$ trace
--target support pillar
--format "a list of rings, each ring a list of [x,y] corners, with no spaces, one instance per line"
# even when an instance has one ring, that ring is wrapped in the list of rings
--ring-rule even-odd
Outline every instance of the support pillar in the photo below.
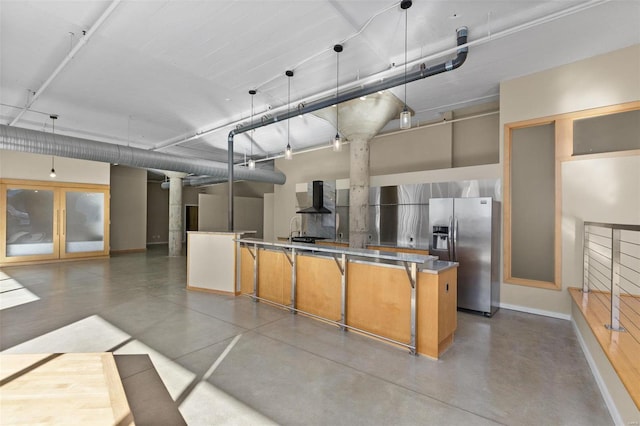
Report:
[[[364,98],[356,99],[342,103],[338,109],[339,119],[339,130],[342,136],[349,141],[350,161],[349,225],[349,246],[353,248],[366,248],[369,241],[369,142],[390,120],[397,119],[404,106],[403,102],[396,97],[392,92],[387,90],[383,92],[369,95]],[[327,108],[313,113],[336,125],[336,108]]]
[[[183,256],[182,244],[183,228],[183,205],[182,200],[183,178],[188,174],[175,172],[165,172],[165,175],[170,178],[169,197],[169,248],[168,255],[172,257]]]
[[[350,140],[350,189],[349,198],[350,202],[349,215],[349,246],[353,248],[366,248],[368,242],[369,228],[369,216],[368,212],[369,206],[369,140],[365,137],[357,137],[354,139]]]

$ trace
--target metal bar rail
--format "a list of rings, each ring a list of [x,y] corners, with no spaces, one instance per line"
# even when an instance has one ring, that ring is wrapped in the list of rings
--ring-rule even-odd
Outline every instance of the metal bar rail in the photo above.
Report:
[[[388,252],[367,249],[337,248],[300,243],[282,243],[265,241],[248,238],[234,240],[241,246],[246,246],[253,259],[253,293],[249,296],[255,301],[264,301],[288,309],[294,314],[299,312],[304,314],[339,326],[342,331],[349,329],[389,342],[408,348],[412,355],[417,355],[416,332],[416,320],[417,316],[416,309],[416,289],[418,265],[430,260],[436,260],[437,256],[404,253]],[[347,316],[347,287],[348,283],[347,270],[347,264],[350,256],[374,259],[378,262],[382,261],[401,262],[407,273],[409,283],[411,287],[410,306],[410,339],[409,343],[399,341],[358,328],[348,325],[346,320]],[[341,304],[340,321],[336,321],[305,311],[297,309],[296,302],[296,257],[299,252],[318,252],[331,254],[341,275]],[[258,296],[258,246],[282,249],[291,267],[291,297],[289,305],[285,305],[262,298]]]
[[[619,332],[626,332],[627,330],[621,323],[621,315],[626,316],[623,309],[621,312],[621,304],[627,303],[621,296],[640,297],[640,271],[635,265],[640,264],[640,225],[628,225],[592,222],[584,222],[583,247],[583,294],[594,291],[611,294],[609,310],[610,314],[610,323],[604,325],[607,329]],[[625,307],[632,311],[635,317],[638,314],[631,305]],[[629,325],[640,329],[640,325],[630,321]]]

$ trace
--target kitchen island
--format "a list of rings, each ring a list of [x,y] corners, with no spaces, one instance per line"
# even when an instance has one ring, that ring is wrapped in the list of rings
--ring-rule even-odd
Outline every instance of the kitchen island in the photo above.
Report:
[[[257,231],[187,231],[187,289],[191,290],[234,295],[239,294],[236,287],[238,268],[236,239],[248,234],[255,234]]]
[[[409,349],[411,353],[418,353],[437,359],[452,344],[456,327],[457,279],[457,263],[439,261],[436,257],[427,255],[309,244],[265,241],[251,238],[239,238],[241,270],[239,277],[240,293],[248,295],[257,301],[265,301],[336,325],[344,330],[353,330]]]

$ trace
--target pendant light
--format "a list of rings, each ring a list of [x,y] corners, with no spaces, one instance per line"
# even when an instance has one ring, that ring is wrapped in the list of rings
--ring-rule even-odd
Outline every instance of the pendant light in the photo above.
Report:
[[[290,143],[290,120],[288,117],[287,122],[287,144],[285,152],[285,160],[292,160],[293,152]],[[287,118],[290,113],[290,93],[291,77],[293,77],[294,73],[292,70],[288,70],[284,73],[288,78],[288,93],[287,114]]]
[[[55,171],[54,156],[52,156],[51,161],[51,171],[49,175],[51,178],[55,178],[57,176]],[[55,134],[55,121],[58,117],[59,116],[55,114],[51,114],[50,117],[52,121],[52,133]]]
[[[253,139],[253,135],[255,135],[255,129],[251,131],[250,144],[250,158],[248,164],[248,168],[252,170],[255,169],[255,162],[252,155],[252,149],[254,141]],[[254,108],[254,96],[257,92],[257,91],[253,89],[248,91],[251,97],[251,117],[250,122],[252,126],[253,124]]]
[[[343,51],[343,45],[339,44],[334,45],[334,50],[336,53],[336,134],[332,144],[333,152],[340,152],[342,149],[342,145],[343,141],[339,133],[339,104],[338,100],[339,90],[339,53]]]
[[[411,114],[407,107],[406,101],[407,99],[407,91],[406,87],[407,83],[407,59],[408,17],[408,10],[412,5],[412,0],[401,0],[400,6],[405,12],[405,27],[404,68],[404,106],[402,111],[400,114],[400,129],[407,129],[411,128]]]

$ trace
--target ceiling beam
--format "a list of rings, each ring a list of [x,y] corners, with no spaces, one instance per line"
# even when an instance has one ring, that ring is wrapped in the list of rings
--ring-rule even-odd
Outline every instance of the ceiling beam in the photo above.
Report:
[[[30,101],[23,107],[19,113],[9,124],[11,126],[15,125],[21,118],[31,107],[47,88],[50,84],[65,67],[77,53],[86,43],[101,25],[109,16],[122,0],[113,0],[107,8],[93,25],[80,39],[59,65],[40,87],[39,89],[35,91]]]

